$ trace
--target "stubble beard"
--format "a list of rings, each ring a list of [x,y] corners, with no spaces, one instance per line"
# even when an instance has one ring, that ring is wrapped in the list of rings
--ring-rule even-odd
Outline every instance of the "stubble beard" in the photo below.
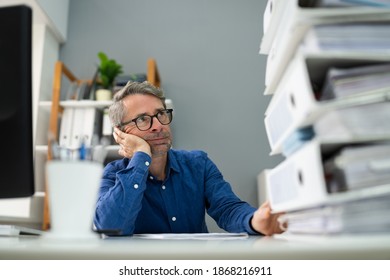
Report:
[[[153,157],[160,157],[166,155],[171,148],[171,143],[167,143],[169,144],[162,145],[158,145],[158,148],[154,147],[151,147],[151,153]]]
[[[172,146],[172,141],[171,136],[169,132],[162,132],[155,134],[152,136],[147,137],[143,138],[146,140],[161,137],[165,137],[170,140],[168,141],[169,142],[164,144],[150,145],[151,149],[151,153],[153,157],[158,157],[166,155],[171,148]]]

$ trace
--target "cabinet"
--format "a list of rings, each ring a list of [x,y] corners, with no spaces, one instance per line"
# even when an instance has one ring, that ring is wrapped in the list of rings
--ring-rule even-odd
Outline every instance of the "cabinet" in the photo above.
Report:
[[[277,212],[287,212],[286,216],[291,231],[311,233],[342,232],[347,227],[352,232],[366,230],[371,222],[375,230],[390,232],[390,227],[381,227],[389,221],[383,217],[390,202],[390,177],[379,181],[380,176],[371,170],[379,161],[384,169],[379,172],[385,173],[389,160],[381,156],[367,153],[362,156],[363,147],[379,147],[385,151],[390,145],[390,126],[387,125],[390,107],[388,85],[379,86],[375,79],[390,72],[383,70],[376,72],[365,72],[368,66],[373,67],[384,66],[390,63],[390,44],[382,40],[390,31],[390,9],[356,4],[351,7],[343,7],[313,6],[314,1],[295,0],[291,1],[269,0],[264,15],[264,33],[260,47],[260,53],[268,55],[265,82],[266,88],[264,94],[273,96],[265,114],[265,122],[272,155],[281,154],[285,157],[283,162],[272,169],[263,172],[263,181],[273,210]],[[356,212],[366,206],[377,219],[344,214],[352,209],[352,204]],[[362,187],[355,187],[365,180],[361,174],[366,174],[376,179]],[[340,167],[340,159],[346,159],[344,150],[352,154],[347,165]],[[359,167],[352,169],[358,157],[362,158],[359,162]],[[331,98],[326,96],[326,92],[332,92]],[[341,189],[341,181],[345,184]],[[332,224],[337,226],[326,228]]]
[[[62,61],[56,61],[53,81],[52,100],[49,102],[41,102],[39,106],[44,107],[49,114],[48,133],[49,133],[47,144],[40,147],[41,150],[46,152],[47,155],[45,160],[38,164],[45,167],[46,160],[53,160],[52,147],[52,142],[54,141],[58,142],[59,133],[61,122],[62,114],[65,108],[96,108],[102,110],[110,105],[112,101],[79,100],[61,100],[61,93],[64,89],[66,82],[73,83],[90,82],[78,79],[67,67]],[[147,81],[159,87],[161,83],[156,61],[152,58],[149,58],[147,62]],[[50,213],[49,208],[47,188],[46,189],[44,198],[43,219],[43,223],[42,227],[46,230],[50,227]],[[113,155],[117,154],[118,147],[115,144],[107,147],[108,151],[108,155]],[[167,106],[173,107],[171,101],[167,99]]]

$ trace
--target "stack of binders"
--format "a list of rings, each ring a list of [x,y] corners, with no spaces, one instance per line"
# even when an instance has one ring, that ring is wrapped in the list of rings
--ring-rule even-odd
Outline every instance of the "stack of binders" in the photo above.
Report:
[[[285,2],[280,0],[269,0],[264,15],[264,33],[259,53],[268,55],[265,81],[266,87],[264,94],[273,95],[265,114],[265,124],[272,155],[281,154],[286,158],[278,166],[266,172],[266,183],[268,199],[274,212],[285,213],[279,218],[288,224],[287,232],[305,234],[390,233],[390,227],[390,168],[390,5],[379,1],[357,1],[293,0]]]
[[[89,147],[96,145],[94,137],[101,138],[102,124],[102,113],[100,109],[88,106],[82,106],[84,102],[82,99],[81,101],[77,101],[79,106],[75,107],[69,106],[64,108],[62,120],[60,128],[59,139],[59,146],[62,148],[72,150],[79,150],[82,146]]]

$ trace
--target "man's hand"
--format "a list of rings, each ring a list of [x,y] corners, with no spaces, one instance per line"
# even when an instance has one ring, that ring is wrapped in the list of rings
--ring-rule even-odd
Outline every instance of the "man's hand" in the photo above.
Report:
[[[277,219],[282,213],[278,214],[273,214],[271,213],[271,209],[268,201],[264,203],[263,203],[254,214],[252,218],[251,223],[252,228],[261,233],[265,235],[270,236],[274,234],[282,233],[284,230],[282,229],[280,224]]]
[[[116,142],[120,145],[120,149],[118,152],[121,156],[129,158],[131,158],[136,152],[141,151],[146,153],[151,156],[151,150],[150,146],[145,140],[140,137],[130,134],[123,132],[117,128],[114,128],[114,132],[113,135]]]

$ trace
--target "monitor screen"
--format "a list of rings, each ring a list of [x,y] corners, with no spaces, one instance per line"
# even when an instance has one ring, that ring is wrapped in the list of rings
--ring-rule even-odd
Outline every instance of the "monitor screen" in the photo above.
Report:
[[[19,6],[0,7],[0,198],[15,198],[32,196],[34,192],[33,142],[32,140],[33,136],[32,129],[33,124],[32,117],[32,9],[24,5]]]

